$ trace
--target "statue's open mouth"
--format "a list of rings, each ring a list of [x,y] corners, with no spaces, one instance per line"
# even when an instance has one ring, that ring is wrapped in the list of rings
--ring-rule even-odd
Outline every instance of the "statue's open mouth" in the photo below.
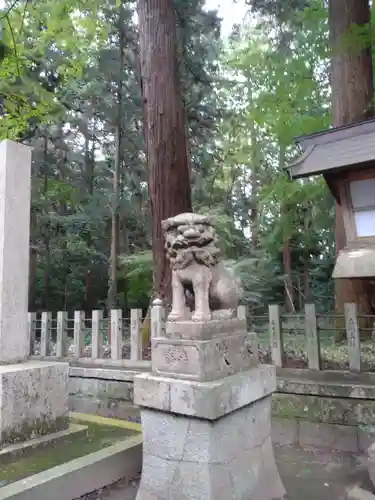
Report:
[[[193,247],[201,248],[206,246],[212,243],[214,239],[213,237],[207,235],[203,238],[201,233],[196,233],[193,237],[192,233],[188,238],[185,234],[177,237],[173,243],[172,246],[173,249],[182,249],[186,248],[193,249]]]

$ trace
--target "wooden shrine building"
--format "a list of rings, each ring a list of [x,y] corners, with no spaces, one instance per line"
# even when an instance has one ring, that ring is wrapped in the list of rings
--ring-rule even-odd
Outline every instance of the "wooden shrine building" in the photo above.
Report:
[[[375,278],[375,118],[346,126],[336,128],[306,136],[302,136],[295,139],[296,143],[301,146],[303,153],[295,162],[287,167],[290,177],[296,179],[317,175],[323,175],[332,193],[342,208],[347,245],[344,249],[339,252],[333,274],[333,278]]]

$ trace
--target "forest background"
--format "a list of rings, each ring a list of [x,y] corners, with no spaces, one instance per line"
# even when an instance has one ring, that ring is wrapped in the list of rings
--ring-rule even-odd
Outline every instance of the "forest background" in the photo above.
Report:
[[[13,138],[33,147],[29,300],[29,311],[111,308],[148,308],[153,289],[152,237],[142,108],[139,45],[136,2],[121,0],[41,0],[34,3],[20,1],[7,4],[2,11],[2,34],[0,74],[0,139]],[[180,76],[188,129],[193,208],[215,217],[227,262],[242,279],[246,302],[253,313],[264,313],[269,303],[279,303],[290,313],[313,301],[321,311],[332,311],[334,294],[331,277],[335,256],[334,227],[334,200],[321,178],[291,183],[284,167],[299,154],[292,138],[326,128],[332,123],[331,108],[329,34],[327,5],[324,0],[309,0],[307,8],[290,8],[290,1],[251,0],[245,20],[238,19],[229,37],[221,37],[221,21],[216,11],[208,10],[202,0],[175,0]],[[280,12],[271,7],[274,3],[284,7]]]

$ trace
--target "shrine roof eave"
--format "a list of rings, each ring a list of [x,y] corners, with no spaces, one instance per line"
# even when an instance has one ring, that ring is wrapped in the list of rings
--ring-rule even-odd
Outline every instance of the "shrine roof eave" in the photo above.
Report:
[[[289,165],[286,168],[291,178],[294,179],[323,174],[323,175],[370,166],[375,164],[375,119],[364,122],[360,122],[352,125],[329,130],[308,136],[302,136],[295,139],[296,143],[300,145],[303,151],[302,155]]]

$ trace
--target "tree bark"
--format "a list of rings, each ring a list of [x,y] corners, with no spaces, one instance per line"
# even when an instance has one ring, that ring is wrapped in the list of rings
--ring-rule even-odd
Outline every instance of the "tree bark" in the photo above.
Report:
[[[170,269],[164,253],[164,237],[161,225],[161,221],[169,217],[192,210],[185,116],[179,78],[175,11],[172,0],[139,0],[140,51],[142,84],[142,95],[146,129],[145,133],[149,172],[149,192],[152,220],[152,225],[154,268],[154,282],[156,295],[164,300],[170,301]]]
[[[96,128],[96,119],[88,114],[82,117],[83,122],[82,127],[84,131],[85,141],[85,152],[84,156],[85,160],[85,174],[86,186],[88,198],[92,198],[94,191],[95,169]],[[91,314],[92,310],[96,309],[97,300],[93,289],[92,272],[91,266],[89,262],[84,274],[85,290],[85,311],[87,314]],[[92,247],[92,239],[91,230],[88,230],[85,238],[88,249]],[[92,130],[90,130],[90,120],[92,123]]]
[[[332,60],[332,105],[333,125],[337,127],[372,117],[373,113],[372,99],[373,93],[373,75],[370,26],[371,14],[368,0],[329,0],[329,17],[331,41],[333,51]],[[335,299],[337,313],[343,313],[345,302],[357,302],[360,313],[371,312],[371,301],[370,297],[373,293],[365,281],[358,279],[353,280],[345,279],[335,281]],[[335,226],[336,248],[336,254],[347,244],[340,204],[336,204],[336,222]],[[350,44],[350,30],[353,25],[369,26],[368,39],[364,40],[354,40]]]
[[[116,141],[114,165],[113,184],[112,214],[111,219],[111,239],[109,269],[109,281],[107,306],[109,310],[116,308],[117,304],[117,275],[119,248],[120,223],[119,208],[121,185],[121,167],[123,160],[122,138],[123,134],[122,126],[123,120],[123,75],[125,58],[124,54],[125,44],[124,5],[121,1],[119,19],[119,60],[120,58],[117,88],[117,114],[115,131]]]
[[[283,259],[283,268],[285,276],[284,284],[285,294],[285,305],[287,312],[295,312],[295,290],[293,284],[293,272],[292,274],[293,267],[291,247],[291,238],[289,234],[289,230],[284,230],[282,255]],[[279,171],[283,173],[285,166],[286,149],[284,144],[279,139]],[[286,201],[283,201],[281,207],[281,218],[287,218],[290,211],[290,209]]]
[[[251,138],[252,157],[251,174],[251,198],[250,221],[251,242],[253,251],[256,251],[259,246],[259,213],[258,190],[258,174],[260,166],[256,126],[254,121],[252,121],[250,134]],[[253,100],[251,92],[252,90],[249,85],[248,91],[251,104]]]
[[[258,174],[257,169],[253,165],[251,173],[251,182],[252,198],[251,202],[252,206],[250,210],[250,222],[251,242],[252,248],[255,252],[259,247],[259,211],[257,195],[258,189]]]

